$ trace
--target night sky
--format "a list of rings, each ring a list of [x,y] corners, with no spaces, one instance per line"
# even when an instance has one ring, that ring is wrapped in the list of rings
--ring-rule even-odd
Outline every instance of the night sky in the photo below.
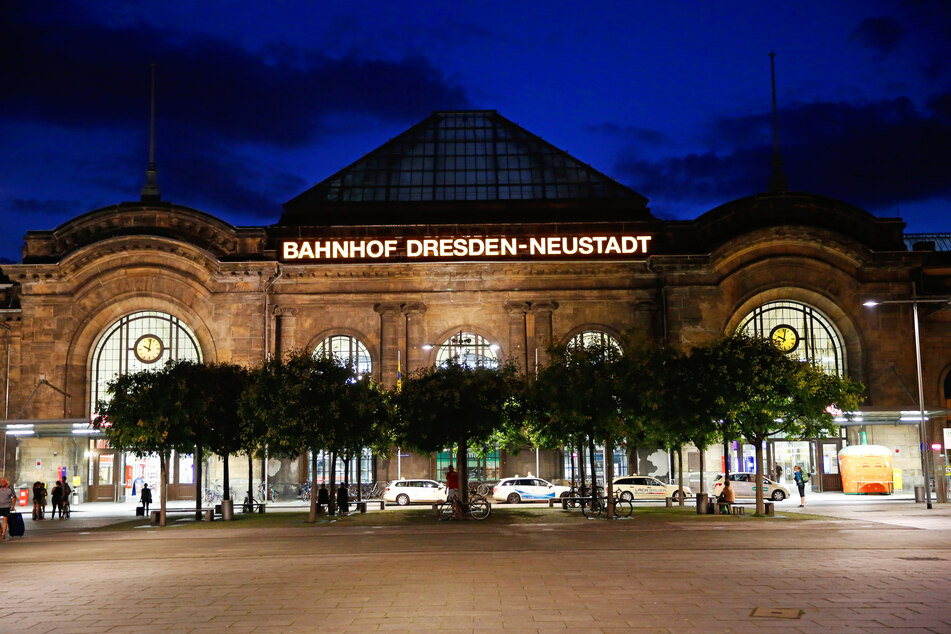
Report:
[[[0,29],[0,261],[19,261],[25,231],[49,229],[92,209],[140,198],[148,155],[149,63],[158,63],[157,166],[162,199],[203,210],[236,225],[269,225],[280,219],[282,204],[439,109],[492,109],[650,199],[651,211],[659,218],[693,219],[720,204],[767,189],[772,145],[769,52],[775,50],[781,143],[790,189],[836,197],[884,217],[904,217],[908,232],[951,232],[951,1],[740,1],[494,2],[396,1],[306,2],[302,0],[136,3],[114,0],[70,2],[5,1]]]

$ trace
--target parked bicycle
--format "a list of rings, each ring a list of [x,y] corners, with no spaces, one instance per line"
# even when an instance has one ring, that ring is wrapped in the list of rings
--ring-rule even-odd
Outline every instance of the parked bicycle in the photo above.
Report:
[[[589,500],[584,500],[581,505],[582,513],[588,518],[603,518],[607,516],[608,506],[608,501],[607,496],[600,495],[594,497]],[[630,517],[633,512],[633,502],[621,499],[618,495],[614,495],[614,511],[616,517]]]
[[[259,499],[266,499],[267,502],[276,502],[278,499],[278,495],[274,487],[269,485],[267,489],[267,494],[265,497],[264,483],[262,482],[258,485],[257,494]]]
[[[458,499],[454,502],[460,506],[462,515],[470,517],[476,520],[484,520],[491,514],[491,506],[484,496],[477,495],[470,495],[467,504]],[[455,517],[453,501],[448,500],[439,504],[436,508],[436,515],[438,520],[449,520]]]

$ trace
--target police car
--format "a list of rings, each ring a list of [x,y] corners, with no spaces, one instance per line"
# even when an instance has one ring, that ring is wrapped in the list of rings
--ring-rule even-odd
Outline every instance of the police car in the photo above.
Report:
[[[495,501],[512,503],[542,501],[568,495],[569,487],[556,485],[542,479],[533,476],[521,477],[517,476],[500,480],[493,490],[493,497]]]

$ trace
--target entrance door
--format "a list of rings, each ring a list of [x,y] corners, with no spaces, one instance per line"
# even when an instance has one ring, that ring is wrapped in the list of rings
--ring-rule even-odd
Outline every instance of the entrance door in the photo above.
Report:
[[[821,439],[816,442],[820,445],[818,453],[820,459],[818,463],[821,491],[842,491],[842,482],[839,470],[838,453],[842,446],[842,439]]]
[[[100,450],[94,458],[93,471],[89,491],[91,501],[115,501],[117,492],[118,464],[117,452],[108,450],[104,451]]]

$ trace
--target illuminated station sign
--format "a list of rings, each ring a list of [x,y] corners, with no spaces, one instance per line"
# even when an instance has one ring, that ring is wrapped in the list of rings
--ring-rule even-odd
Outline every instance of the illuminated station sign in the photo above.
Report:
[[[283,240],[280,245],[281,258],[285,261],[308,262],[415,260],[425,261],[515,259],[639,259],[649,255],[650,235],[569,235],[571,236],[517,237],[495,236],[447,236],[420,238],[363,238],[351,239]]]

